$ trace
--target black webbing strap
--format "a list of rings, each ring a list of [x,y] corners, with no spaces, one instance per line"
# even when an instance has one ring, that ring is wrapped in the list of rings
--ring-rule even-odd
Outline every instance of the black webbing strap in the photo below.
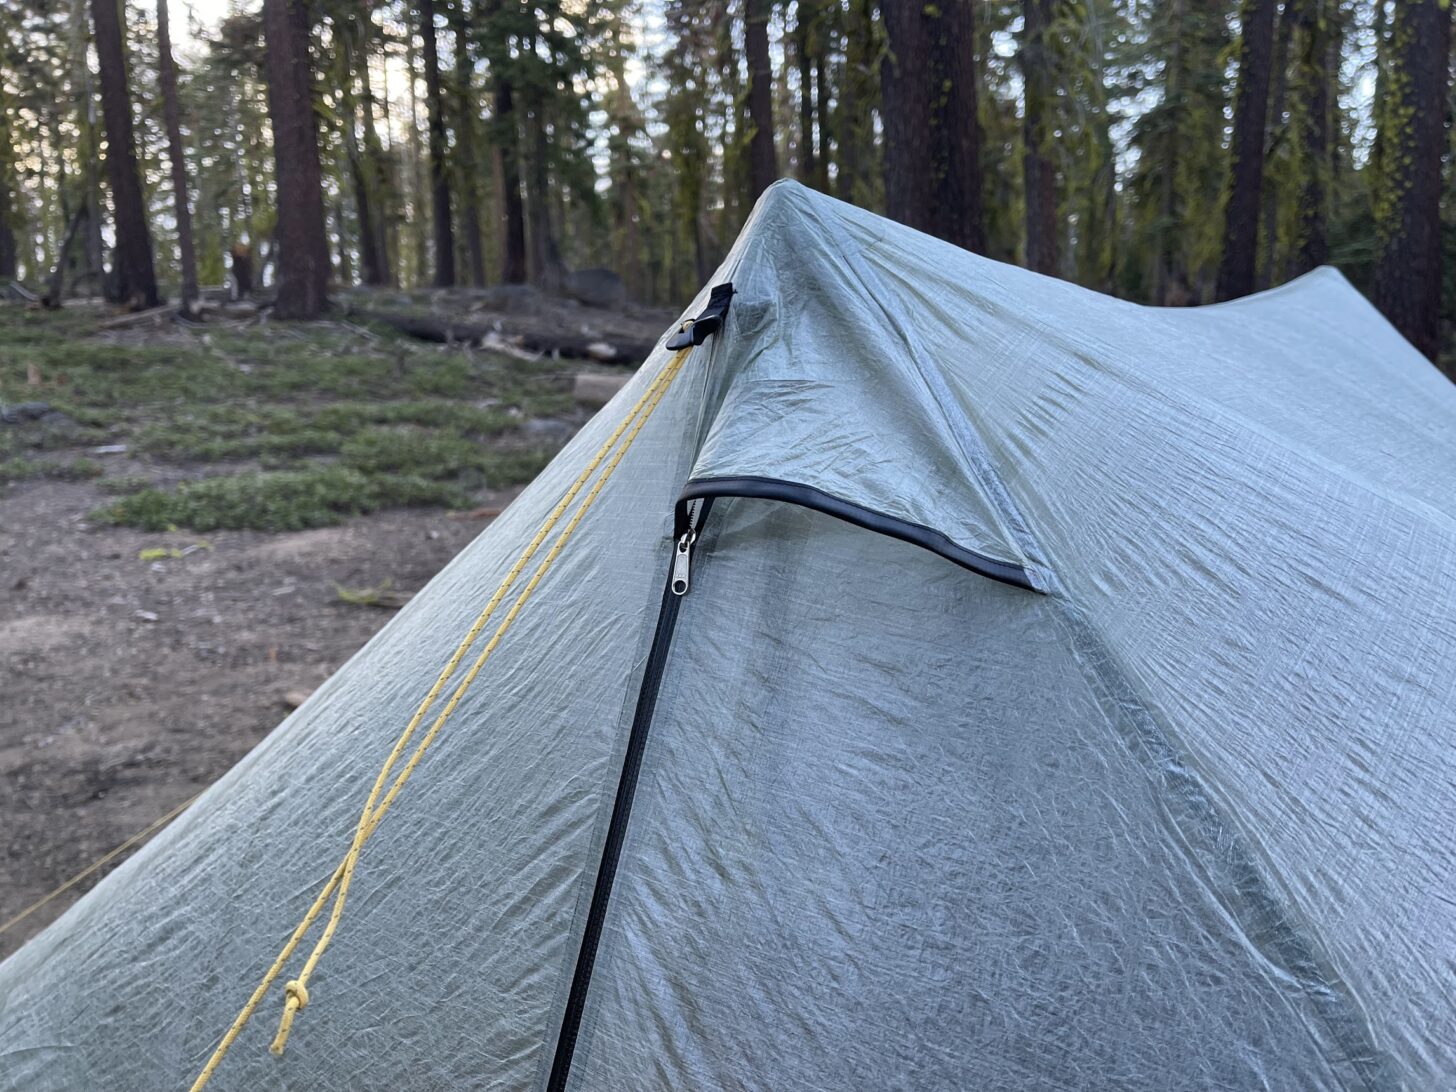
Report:
[[[702,344],[706,339],[720,329],[726,316],[733,293],[733,287],[731,282],[713,286],[706,307],[696,318],[691,320],[667,341],[666,347],[671,350],[678,350]]]

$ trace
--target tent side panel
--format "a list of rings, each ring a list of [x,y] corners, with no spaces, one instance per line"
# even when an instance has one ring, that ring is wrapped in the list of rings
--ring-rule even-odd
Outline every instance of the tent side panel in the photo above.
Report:
[[[1055,345],[1041,347],[1042,377],[1003,402],[989,398],[969,371],[950,376],[964,407],[987,407],[985,429],[1068,597],[1078,605],[1140,704],[1207,783],[1224,814],[1259,855],[1261,872],[1300,929],[1317,935],[1336,976],[1360,999],[1379,1049],[1397,1058],[1412,1087],[1448,1085],[1456,1074],[1456,993],[1449,962],[1456,945],[1456,851],[1449,826],[1456,773],[1456,518],[1385,485],[1383,467],[1369,459],[1350,471],[1302,446],[1259,432],[1218,407],[1162,398],[1126,365],[1095,371]],[[987,368],[1015,366],[1019,348],[986,346]],[[1411,467],[1413,483],[1444,461],[1456,470],[1450,451],[1432,447],[1430,463]]]
[[[671,549],[671,506],[689,469],[711,349],[703,348],[679,378],[365,849],[341,927],[310,986],[311,999],[281,1060],[267,1053],[282,1002],[280,982],[231,1051],[210,1088],[465,1088],[488,1076],[498,1087],[529,1088],[541,1055],[551,1050],[627,727]],[[395,739],[476,615],[564,491],[664,362],[660,353],[519,499],[312,698],[173,825],[0,968],[0,1090],[186,1088],[345,851],[370,785]],[[311,936],[282,977],[293,977],[306,954]]]
[[[802,509],[765,500],[719,499],[701,546],[664,681],[576,1057],[572,1087],[774,1088],[1350,1088],[1353,1069],[1301,986],[1255,950],[1227,908],[1239,893],[1221,887],[1164,809],[1161,782],[1092,690],[1057,614],[1066,604],[974,576],[934,555]]]

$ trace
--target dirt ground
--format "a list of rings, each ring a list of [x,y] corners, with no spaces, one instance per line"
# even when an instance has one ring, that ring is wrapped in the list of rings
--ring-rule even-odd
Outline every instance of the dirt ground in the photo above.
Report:
[[[532,365],[452,347],[426,346],[323,324],[320,332],[248,327],[230,334],[170,326],[113,335],[78,307],[48,319],[12,308],[0,315],[0,409],[37,396],[82,419],[82,431],[53,437],[45,421],[11,426],[0,448],[0,924],[216,780],[390,619],[393,609],[339,593],[386,588],[395,599],[417,591],[513,498],[530,472],[513,452],[525,445],[544,459],[589,417],[601,395],[571,398],[572,376],[593,368],[568,361]],[[263,464],[312,481],[354,452],[353,480],[380,489],[392,483],[443,490],[449,504],[427,498],[384,499],[366,516],[284,510],[302,530],[141,530],[167,524],[166,516],[110,521],[97,516],[108,505],[209,480],[245,480]],[[653,340],[668,321],[656,313],[625,316],[535,304],[562,328]],[[0,936],[0,959],[45,927],[120,861],[125,854]],[[269,503],[315,504],[289,495]]]
[[[418,590],[490,521],[437,511],[397,510],[357,518],[341,526],[282,534],[241,531],[159,534],[86,526],[83,517],[105,499],[92,483],[42,481],[17,485],[0,502],[0,889],[0,921],[9,917],[216,779],[287,715],[290,703],[319,685],[390,618],[389,609],[345,603],[334,588],[373,588],[391,580],[391,591]],[[0,938],[0,955],[8,954],[61,913],[95,878],[45,907]],[[206,545],[179,558],[142,562],[140,551],[169,545],[183,551],[204,540]]]

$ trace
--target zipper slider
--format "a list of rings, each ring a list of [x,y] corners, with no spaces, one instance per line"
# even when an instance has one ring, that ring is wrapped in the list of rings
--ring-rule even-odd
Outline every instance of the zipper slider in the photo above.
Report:
[[[677,540],[672,570],[671,590],[678,597],[685,595],[689,588],[691,551],[696,539],[696,532],[690,529]]]
[[[677,526],[682,531],[675,544],[670,583],[670,588],[674,595],[680,597],[686,594],[689,588],[691,552],[697,537],[697,528],[707,503],[698,497],[680,505]]]

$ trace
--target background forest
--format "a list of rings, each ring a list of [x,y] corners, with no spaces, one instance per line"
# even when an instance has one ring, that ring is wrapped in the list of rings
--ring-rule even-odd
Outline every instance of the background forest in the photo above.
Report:
[[[227,771],[497,515],[623,383],[725,255],[762,190],[785,176],[988,255],[1138,302],[1181,307],[1245,295],[1328,263],[1339,267],[1418,348],[1456,378],[1456,196],[1451,0],[0,0],[0,783],[0,956],[53,919],[99,874],[87,871]]]
[[[242,279],[278,289],[278,315],[317,316],[331,287],[530,283],[555,288],[570,269],[609,267],[640,303],[682,303],[712,273],[765,185],[785,175],[987,254],[1137,301],[1177,306],[1237,297],[1331,262],[1345,272],[1428,357],[1449,350],[1456,309],[1456,200],[1451,129],[1451,4],[1435,0],[873,0],[272,0],[172,6],[183,32],[169,28],[167,2],[4,0],[0,91],[0,274],[57,303],[65,293],[98,294],[141,308],[158,303],[157,283],[188,298],[228,277],[233,253]]]

